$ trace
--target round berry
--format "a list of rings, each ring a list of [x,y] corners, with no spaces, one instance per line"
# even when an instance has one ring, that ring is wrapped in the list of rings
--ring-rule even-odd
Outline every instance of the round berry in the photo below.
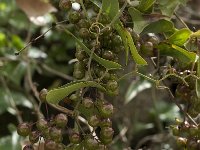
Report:
[[[76,51],[75,56],[79,61],[83,61],[85,59],[86,55],[85,51],[81,50],[77,50],[79,51]]]
[[[67,10],[71,9],[72,5],[70,0],[60,0],[59,5],[60,8],[63,9]]]
[[[81,139],[80,134],[77,132],[72,132],[69,137],[70,142],[74,144],[76,144],[80,143]]]
[[[54,141],[50,140],[46,140],[44,145],[44,149],[47,150],[56,150],[57,148],[57,143]]]
[[[94,105],[92,99],[88,97],[87,97],[83,99],[82,103],[85,108],[89,109],[93,107]]]
[[[68,119],[66,115],[62,113],[58,114],[55,118],[55,123],[57,127],[64,128],[66,125],[68,121]]]
[[[108,50],[107,50],[103,52],[102,56],[104,59],[113,60],[114,59],[114,55],[112,51]]]
[[[104,138],[112,138],[114,134],[114,130],[110,127],[103,127],[100,132],[100,135]]]
[[[31,145],[27,145],[23,147],[23,150],[34,150],[33,146]]]
[[[73,24],[74,24],[78,23],[81,18],[81,16],[79,12],[75,11],[71,12],[70,12],[68,16],[69,22]]]
[[[29,135],[29,141],[32,143],[37,143],[39,139],[39,133],[36,131],[32,131]]]
[[[17,132],[20,136],[24,136],[24,137],[29,135],[30,131],[30,125],[27,123],[22,123],[20,124],[19,124],[17,128]]]
[[[108,118],[104,119],[102,119],[100,123],[100,126],[103,127],[111,127],[112,125],[112,121]]]
[[[114,110],[113,105],[108,103],[104,103],[106,104],[102,104],[102,106],[100,108],[100,115],[105,118],[107,118],[111,117],[112,113],[113,115]]]
[[[119,35],[115,35],[114,37],[113,35],[112,42],[113,46],[118,46],[122,44],[122,40],[120,36]]]
[[[108,90],[113,91],[117,90],[118,89],[118,85],[117,81],[113,80],[111,80],[107,82],[106,87]]]
[[[90,37],[90,33],[88,29],[86,28],[82,28],[79,30],[79,34],[81,38],[86,39]]]
[[[93,127],[97,127],[99,125],[100,121],[100,119],[95,115],[91,116],[88,120],[88,124]]]
[[[38,120],[36,124],[36,126],[39,131],[43,131],[48,129],[48,122],[44,119],[42,118]]]
[[[77,79],[81,79],[85,77],[85,71],[81,70],[74,70],[73,75],[73,77]]]
[[[88,150],[95,150],[98,146],[98,144],[97,140],[96,140],[93,138],[87,138],[85,141],[85,146],[87,149]]]
[[[61,129],[55,128],[57,127],[52,127],[50,130],[50,136],[54,141],[59,140],[60,140],[61,136],[62,136],[62,132]]]
[[[46,96],[48,92],[47,89],[46,90],[45,88],[41,90],[39,94],[39,99],[40,97],[41,102],[45,102],[46,100]]]
[[[78,27],[81,28],[87,28],[87,30],[90,26],[90,24],[88,20],[86,19],[81,19],[78,23]]]

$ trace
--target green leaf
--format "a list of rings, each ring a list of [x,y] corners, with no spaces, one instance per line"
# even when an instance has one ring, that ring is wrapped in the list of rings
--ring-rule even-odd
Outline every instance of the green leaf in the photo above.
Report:
[[[127,91],[125,95],[125,102],[126,104],[130,102],[133,98],[137,96],[138,93],[142,92],[142,91],[151,87],[151,83],[146,80],[140,80],[136,81],[134,80],[129,86]]]
[[[186,4],[187,0],[157,0],[157,2],[159,5],[159,7],[163,15],[166,15],[171,17],[173,14],[176,8],[181,4]]]
[[[20,144],[20,136],[16,133],[18,132],[15,132],[11,135],[13,136],[7,136],[0,138],[0,149],[3,150],[21,150],[22,148]]]
[[[58,104],[62,99],[66,97],[73,92],[79,89],[86,87],[95,87],[103,91],[106,91],[106,89],[98,83],[93,81],[75,81],[77,82],[72,82],[56,89],[50,90],[47,94],[46,98],[48,102],[54,104]]]
[[[119,64],[115,62],[104,59],[100,57],[94,53],[93,54],[92,58],[97,62],[109,70],[116,69],[121,69],[122,66]],[[65,32],[73,37],[76,41],[83,49],[89,56],[91,54],[91,50],[86,47],[83,43],[82,41],[81,41],[69,31],[65,29],[64,30]]]
[[[130,50],[133,60],[134,58],[135,63],[139,65],[147,65],[147,63],[139,54],[135,46],[131,35],[130,34],[122,25],[116,24],[115,27],[122,39],[123,43],[125,47],[126,53],[126,64],[128,60],[128,53]]]
[[[140,11],[133,7],[130,7],[128,10],[130,15],[131,15],[133,23],[134,23],[134,31],[139,34],[143,31],[143,30],[148,24],[148,23],[144,17],[143,16],[144,14],[140,12]]]
[[[168,42],[171,44],[174,44],[179,46],[183,46],[186,42],[192,33],[192,31],[186,28],[182,29],[177,31],[172,35],[168,38]]]
[[[196,79],[196,93],[199,100],[200,98],[200,80],[198,79]],[[198,58],[197,65],[197,76],[200,77],[200,58]]]
[[[103,0],[102,3],[102,11],[108,14],[108,16],[112,19],[118,14],[119,10],[119,4],[118,0]]]
[[[142,32],[142,34],[153,33],[163,33],[167,32],[172,31],[174,30],[174,26],[172,22],[164,19],[161,19],[159,20],[151,23],[147,26],[146,26]]]
[[[192,52],[190,52],[178,46],[174,45],[166,44],[167,43],[162,43],[157,46],[159,47],[157,47],[160,52],[161,55],[169,56],[179,59],[179,61],[180,61],[184,64],[188,64],[192,62],[195,62],[196,58],[196,54]]]
[[[153,4],[154,4],[156,0],[141,0],[139,6],[138,5],[138,10],[142,11],[140,12],[145,12],[146,11],[150,8],[151,8]]]
[[[20,92],[15,91],[13,90],[11,91],[11,95],[9,95],[9,93],[5,90],[6,89],[0,86],[0,99],[1,97],[0,104],[0,114],[1,114],[5,111],[10,107],[11,107],[10,100],[12,97],[13,99],[17,105],[21,105],[29,108],[32,108],[32,105],[28,99]]]

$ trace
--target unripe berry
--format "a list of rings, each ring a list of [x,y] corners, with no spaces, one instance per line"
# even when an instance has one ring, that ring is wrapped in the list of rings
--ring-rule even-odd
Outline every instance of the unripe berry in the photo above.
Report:
[[[39,131],[43,131],[48,129],[48,122],[44,119],[42,118],[38,120],[36,124],[36,126]]]
[[[113,60],[114,59],[114,55],[112,51],[108,50],[107,50],[103,52],[102,56],[104,59]]]
[[[57,149],[57,145],[56,142],[55,142],[51,140],[46,140],[44,145],[44,149],[47,150],[56,150]]]
[[[92,99],[88,97],[87,97],[83,99],[82,103],[85,108],[89,109],[93,107],[94,105]]]
[[[117,81],[113,80],[111,80],[107,82],[106,87],[109,91],[114,91],[118,89],[118,85]]]
[[[33,146],[31,145],[28,145],[24,146],[23,150],[34,150]]]
[[[96,140],[93,138],[87,138],[85,141],[85,146],[87,149],[88,150],[95,150],[98,146],[98,144],[97,140]]]
[[[102,104],[102,106],[100,106],[100,115],[105,118],[107,118],[111,117],[112,113],[113,115],[114,110],[113,105],[108,103],[104,103],[106,104]]]
[[[99,125],[100,121],[100,119],[95,115],[91,116],[88,120],[88,124],[93,127],[97,127]]]
[[[68,121],[68,119],[66,115],[62,113],[58,114],[55,118],[55,123],[57,127],[64,128],[66,125]]]
[[[114,130],[110,127],[103,127],[100,132],[100,135],[105,138],[112,138],[114,134]]]
[[[73,24],[74,24],[78,23],[81,17],[80,13],[79,12],[73,11],[74,12],[70,12],[68,16],[69,21]]]
[[[24,137],[29,135],[30,131],[30,125],[27,123],[22,123],[20,124],[19,124],[17,128],[17,132],[20,136],[24,136]]]
[[[62,132],[61,129],[55,128],[57,127],[52,127],[50,130],[50,137],[55,141],[60,140],[61,136],[62,136]]]
[[[74,144],[76,144],[80,143],[81,139],[80,134],[77,132],[72,132],[69,137],[70,142]]]
[[[40,97],[41,102],[46,102],[46,97],[48,92],[47,89],[45,89],[45,88],[41,90],[39,94],[39,99]]]
[[[29,141],[32,143],[37,143],[39,139],[39,133],[36,131],[32,131],[29,135]]]

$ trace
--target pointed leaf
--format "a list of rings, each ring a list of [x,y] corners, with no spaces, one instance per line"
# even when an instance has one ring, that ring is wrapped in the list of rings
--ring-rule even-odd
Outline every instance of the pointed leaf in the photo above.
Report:
[[[143,30],[148,24],[148,23],[144,17],[143,16],[144,14],[140,12],[140,11],[133,7],[130,7],[128,10],[132,18],[132,20],[134,24],[134,31],[139,34],[143,31]]]
[[[192,31],[186,28],[182,29],[177,31],[172,35],[168,38],[168,42],[171,44],[174,44],[179,46],[183,46],[184,44],[188,39],[192,33]]]
[[[118,14],[119,10],[119,4],[118,0],[103,0],[102,3],[102,11],[108,14],[111,19],[112,19]]]
[[[60,101],[66,97],[73,92],[79,89],[86,87],[95,87],[103,91],[106,91],[106,89],[98,83],[93,81],[79,81],[75,82],[72,82],[64,86],[60,87],[56,89],[51,90],[48,92],[46,97],[47,101],[48,102],[54,104],[58,104],[59,102]]]
[[[161,19],[159,20],[151,23],[147,26],[146,26],[142,32],[142,34],[153,33],[163,33],[167,32],[172,31],[174,30],[174,26],[172,22],[164,19]]]
[[[132,37],[128,31],[121,25],[117,24],[116,26],[115,24],[115,27],[121,37],[123,41],[124,47],[125,45],[126,55],[126,61],[127,63],[128,53],[130,50],[132,57],[136,63],[136,64],[141,65],[147,65],[147,63],[139,54],[134,44]]]

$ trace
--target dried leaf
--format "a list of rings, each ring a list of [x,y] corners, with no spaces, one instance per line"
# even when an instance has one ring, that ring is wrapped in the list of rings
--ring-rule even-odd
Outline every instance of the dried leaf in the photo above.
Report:
[[[44,16],[49,13],[54,12],[55,12],[58,10],[50,4],[47,0],[16,0],[17,5],[23,10],[31,21],[37,25],[44,25],[46,23],[45,18]]]

